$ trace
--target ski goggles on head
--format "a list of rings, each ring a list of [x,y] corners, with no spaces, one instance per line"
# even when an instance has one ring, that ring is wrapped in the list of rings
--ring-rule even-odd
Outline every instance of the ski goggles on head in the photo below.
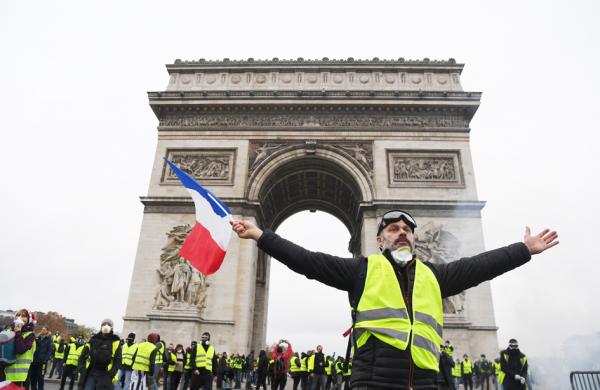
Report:
[[[383,215],[378,227],[377,235],[379,235],[383,229],[390,224],[402,220],[412,228],[413,232],[417,225],[413,217],[408,213],[401,210],[392,210],[387,212]]]

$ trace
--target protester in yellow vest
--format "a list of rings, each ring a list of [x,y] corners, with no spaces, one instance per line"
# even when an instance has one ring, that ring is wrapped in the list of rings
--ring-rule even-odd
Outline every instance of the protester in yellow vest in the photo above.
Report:
[[[172,373],[174,372],[176,363],[176,358],[174,355],[174,345],[171,343],[169,343],[164,354],[163,361],[163,390],[168,390],[170,385],[169,384],[171,380]]]
[[[184,372],[186,364],[186,354],[184,350],[183,345],[177,344],[174,351],[171,355],[171,363],[172,363],[169,367],[170,373],[170,377],[169,390],[177,390]]]
[[[156,361],[156,357],[159,351],[156,345],[158,341],[159,335],[156,333],[149,333],[146,341],[142,341],[138,346],[135,354],[133,360],[132,370],[136,372],[136,379],[135,383],[132,383],[133,388],[139,388],[143,385],[150,390],[158,390],[154,383],[153,373],[155,372]]]
[[[130,390],[131,378],[133,371],[133,360],[135,355],[137,351],[138,345],[135,341],[136,334],[132,332],[128,334],[128,335],[125,341],[122,345],[121,350],[122,357],[121,358],[121,364],[118,372],[118,376],[117,381],[115,385],[115,390]]]
[[[441,264],[416,259],[414,230],[418,225],[410,214],[401,210],[393,210],[383,214],[377,227],[376,242],[380,252],[366,257],[342,258],[318,252],[309,251],[282,238],[270,230],[263,231],[248,221],[231,220],[232,228],[240,238],[256,240],[260,249],[297,272],[328,285],[348,292],[352,309],[355,356],[351,387],[393,387],[397,389],[417,388],[414,379],[419,378],[418,387],[435,387],[438,369],[439,347],[442,341],[443,320],[442,299],[459,293],[526,263],[533,254],[540,253],[557,244],[558,233],[545,230],[533,237],[527,227],[524,241],[468,258]]]
[[[185,360],[183,378],[183,386],[182,390],[188,390],[191,380],[192,371],[191,370],[191,351],[196,345],[196,341],[192,341],[190,346],[186,348],[185,353]],[[220,388],[219,383],[217,379],[217,387]]]
[[[518,343],[516,339],[510,339],[508,348],[500,352],[500,360],[501,370],[503,374],[502,383],[504,390],[524,390],[527,388],[528,364],[526,355],[520,351]]]
[[[113,331],[113,321],[107,318],[102,321],[100,327],[100,332],[93,335],[83,348],[79,361],[80,383],[80,388],[84,390],[113,390],[113,381],[121,364],[121,349],[120,338]]]
[[[33,361],[34,352],[36,347],[34,330],[35,322],[35,315],[26,309],[20,309],[15,315],[11,329],[15,333],[14,340],[14,345],[16,357],[16,361],[13,363],[4,367],[4,371],[0,366],[0,382],[5,381],[9,381],[23,387],[27,381],[29,369]]]
[[[289,372],[291,377],[293,381],[293,390],[297,390],[298,385],[301,379],[301,361],[298,352],[294,352],[290,359],[289,364]]]
[[[473,389],[473,363],[469,359],[468,355],[464,353],[463,357],[463,361],[461,363],[461,374],[463,382],[464,388],[466,390],[470,389],[471,390]]]
[[[216,367],[216,357],[215,350],[210,341],[210,333],[204,332],[201,337],[201,343],[197,344],[196,348],[192,349],[190,358],[192,371],[191,390],[197,390],[202,387],[205,390],[211,390],[212,386],[214,367]],[[239,364],[239,359],[235,362]]]
[[[69,390],[73,390],[76,381],[78,376],[78,370],[80,357],[85,343],[82,337],[80,335],[78,338],[70,337],[69,342],[65,350],[65,361],[63,365],[63,375],[60,384],[60,390],[64,390],[67,379],[70,379]]]
[[[67,343],[63,337],[55,337],[55,341],[53,349],[54,353],[54,357],[52,362],[52,366],[49,374],[49,378],[52,378],[56,369],[57,372],[57,376],[59,380],[62,376],[63,370],[63,365],[66,358],[65,351],[67,347]]]

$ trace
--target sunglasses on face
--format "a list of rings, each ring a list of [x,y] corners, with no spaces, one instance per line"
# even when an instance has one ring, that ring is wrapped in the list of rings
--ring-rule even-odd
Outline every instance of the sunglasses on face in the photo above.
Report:
[[[402,220],[410,226],[413,231],[417,226],[416,222],[413,217],[409,214],[403,211],[399,210],[393,210],[384,214],[381,221],[378,226],[378,236],[384,228],[390,224]]]

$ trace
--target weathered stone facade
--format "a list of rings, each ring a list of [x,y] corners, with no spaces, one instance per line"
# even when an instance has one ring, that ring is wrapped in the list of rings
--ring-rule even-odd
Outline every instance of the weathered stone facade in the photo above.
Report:
[[[166,91],[148,93],[151,107],[158,118],[158,143],[148,196],[142,197],[145,211],[123,330],[143,335],[156,330],[167,340],[186,344],[208,329],[218,350],[245,352],[265,344],[268,299],[269,259],[252,241],[233,239],[221,271],[204,279],[177,257],[177,247],[194,219],[194,207],[184,188],[180,186],[163,160],[166,156],[199,180],[229,205],[236,217],[257,222],[262,227],[276,228],[286,217],[305,209],[318,209],[336,215],[351,231],[350,251],[356,255],[374,253],[377,219],[390,207],[409,210],[418,220],[417,243],[420,257],[436,262],[445,262],[484,251],[480,212],[485,203],[478,201],[469,144],[469,124],[480,103],[480,93],[463,91],[459,78],[464,66],[453,61],[367,60],[287,60],[249,61],[177,61],[167,67],[170,77]],[[446,336],[454,341],[460,351],[497,352],[496,330],[489,284],[485,283],[444,301]]]

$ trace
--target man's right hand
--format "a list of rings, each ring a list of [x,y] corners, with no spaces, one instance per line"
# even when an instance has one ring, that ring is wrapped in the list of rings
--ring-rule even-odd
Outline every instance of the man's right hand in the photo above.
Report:
[[[230,223],[234,232],[241,238],[247,239],[249,238],[253,239],[257,241],[262,236],[263,231],[249,221],[235,220],[231,220]]]

